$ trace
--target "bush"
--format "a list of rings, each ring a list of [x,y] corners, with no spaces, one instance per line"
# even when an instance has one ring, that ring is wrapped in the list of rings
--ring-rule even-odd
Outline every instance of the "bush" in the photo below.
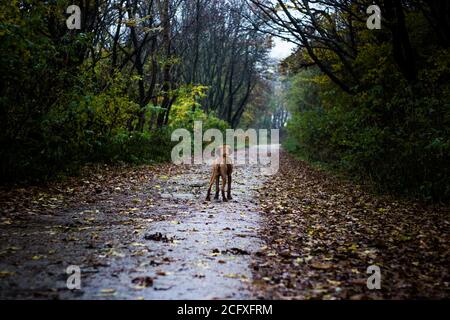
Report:
[[[289,100],[292,116],[288,125],[289,138],[285,143],[287,149],[310,160],[326,163],[332,167],[346,172],[363,182],[367,182],[383,191],[391,191],[424,199],[448,201],[450,197],[450,164],[448,160],[450,153],[450,96],[447,84],[436,86],[436,70],[430,67],[417,86],[413,88],[409,87],[394,75],[392,81],[396,81],[399,85],[380,90],[375,86],[360,92],[349,101],[347,94],[333,92],[332,97],[328,96],[329,87],[314,80],[316,76],[312,73],[296,75],[297,84],[303,83],[303,87],[316,86],[315,90],[320,92],[320,103],[312,104],[302,100],[296,88],[290,89],[296,98]],[[440,90],[431,95],[426,89],[432,87]],[[441,66],[439,74],[450,72]]]
[[[166,128],[161,129],[150,132],[133,132],[123,131],[118,133],[106,144],[104,149],[99,152],[104,161],[120,161],[137,164],[141,163],[169,161],[170,159],[171,150],[173,145],[170,140],[170,130]]]

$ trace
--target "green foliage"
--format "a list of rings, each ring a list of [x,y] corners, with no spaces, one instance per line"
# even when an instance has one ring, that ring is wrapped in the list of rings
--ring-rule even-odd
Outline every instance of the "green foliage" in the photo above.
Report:
[[[360,52],[359,67],[367,70],[364,81],[365,88],[354,95],[350,96],[338,90],[316,70],[297,73],[291,80],[293,85],[288,94],[288,102],[292,117],[288,125],[289,137],[285,144],[288,149],[310,160],[326,163],[337,169],[342,170],[385,191],[393,191],[423,198],[429,200],[448,200],[450,196],[450,165],[448,161],[450,154],[450,93],[448,79],[450,72],[450,51],[438,50],[424,60],[420,75],[420,80],[414,87],[407,84],[393,66],[386,53],[387,48],[383,46],[367,46]]]
[[[171,147],[170,136],[167,128],[143,132],[134,132],[132,120],[139,109],[138,104],[131,99],[128,93],[130,82],[137,81],[132,77],[127,77],[125,73],[111,72],[106,59],[95,64],[90,60],[78,59],[80,46],[84,45],[92,35],[70,33],[57,37],[49,37],[51,25],[48,19],[54,19],[55,29],[65,30],[65,20],[64,13],[68,1],[57,1],[52,4],[36,1],[23,2],[23,6],[32,6],[31,10],[19,10],[18,1],[2,1],[2,9],[0,13],[0,124],[2,128],[0,135],[1,158],[0,163],[0,175],[3,181],[43,180],[63,172],[73,172],[84,163],[95,161],[123,161],[136,163],[146,161],[163,161],[169,159]]]
[[[99,92],[93,80],[100,75],[103,71],[98,68],[92,72],[82,64],[78,70],[77,76],[72,79],[74,85],[71,89],[62,91],[55,97],[53,102],[41,109],[39,118],[30,120],[30,126],[25,128],[22,136],[14,139],[3,134],[2,140],[8,142],[3,145],[2,171],[4,179],[12,181],[28,179],[45,179],[50,178],[56,173],[66,171],[73,172],[83,163],[96,161],[107,162],[122,161],[136,163],[169,160],[171,147],[170,136],[167,128],[143,132],[129,131],[130,119],[139,109],[137,104],[129,99],[125,93],[126,89],[126,81],[120,73],[115,73],[109,77],[103,76],[105,89]],[[26,107],[16,104],[4,105],[5,111],[9,108]],[[13,141],[21,146],[14,145]]]
[[[170,153],[173,145],[170,141],[170,135],[171,131],[167,127],[149,132],[130,132],[126,130],[116,133],[99,153],[104,160],[111,161],[120,161],[138,164],[140,163],[157,162],[166,161],[170,159]]]
[[[186,85],[177,90],[177,101],[172,107],[172,111],[173,115],[169,122],[170,127],[175,128],[185,128],[192,132],[193,130],[194,121],[202,121],[204,131],[205,131],[211,128],[215,128],[224,131],[230,127],[227,122],[220,119],[212,114],[208,115],[201,109],[200,99],[205,98],[208,88],[204,86],[198,86]]]

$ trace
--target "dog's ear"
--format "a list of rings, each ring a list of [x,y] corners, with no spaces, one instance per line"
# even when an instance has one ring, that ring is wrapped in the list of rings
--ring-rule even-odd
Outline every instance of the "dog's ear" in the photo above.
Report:
[[[215,155],[218,156],[222,156],[223,154],[223,147],[222,145],[217,147],[216,147],[215,151]]]
[[[231,155],[232,153],[232,149],[230,145],[224,145],[227,155]]]

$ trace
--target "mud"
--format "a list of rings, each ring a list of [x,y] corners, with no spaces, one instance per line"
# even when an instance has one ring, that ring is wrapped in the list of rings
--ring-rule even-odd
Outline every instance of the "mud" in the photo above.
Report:
[[[7,299],[28,298],[41,299],[255,299],[252,283],[251,263],[253,256],[263,244],[258,237],[260,218],[256,193],[267,177],[262,175],[258,165],[236,166],[233,176],[233,200],[224,203],[220,200],[204,201],[210,170],[207,166],[192,166],[173,174],[159,172],[151,180],[126,191],[117,190],[90,203],[80,203],[80,207],[60,208],[56,205],[51,214],[37,214],[16,213],[14,222],[0,226],[1,247],[0,252],[0,298]],[[66,268],[70,265],[78,265],[81,270],[81,290],[68,290]],[[144,202],[152,204],[143,208],[135,208],[130,204]]]

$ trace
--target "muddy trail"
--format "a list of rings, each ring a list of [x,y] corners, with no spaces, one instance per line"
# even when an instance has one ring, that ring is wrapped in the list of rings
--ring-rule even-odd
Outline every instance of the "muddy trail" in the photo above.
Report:
[[[204,166],[176,167],[168,164],[149,167],[106,170],[102,167],[96,172],[88,172],[84,179],[64,182],[51,188],[35,188],[14,190],[2,193],[1,201],[3,210],[0,226],[0,298],[7,299],[245,299],[257,298],[251,286],[252,280],[251,262],[255,254],[263,244],[258,235],[260,217],[257,195],[266,178],[257,165],[236,166],[233,176],[233,200],[224,203],[220,200],[204,201],[211,168]],[[80,267],[81,274],[81,290],[67,290],[68,266]]]
[[[447,205],[428,205],[388,195],[376,195],[366,191],[364,187],[322,171],[281,151],[279,171],[275,175],[263,176],[263,165],[234,166],[232,202],[204,201],[210,174],[209,166],[176,166],[169,164],[134,167],[88,167],[77,177],[43,186],[0,191],[0,299],[311,299],[449,299],[450,233],[450,211]],[[381,288],[373,291],[367,287],[369,266],[379,266],[381,274]],[[81,272],[81,290],[68,290],[68,266],[78,267]]]

